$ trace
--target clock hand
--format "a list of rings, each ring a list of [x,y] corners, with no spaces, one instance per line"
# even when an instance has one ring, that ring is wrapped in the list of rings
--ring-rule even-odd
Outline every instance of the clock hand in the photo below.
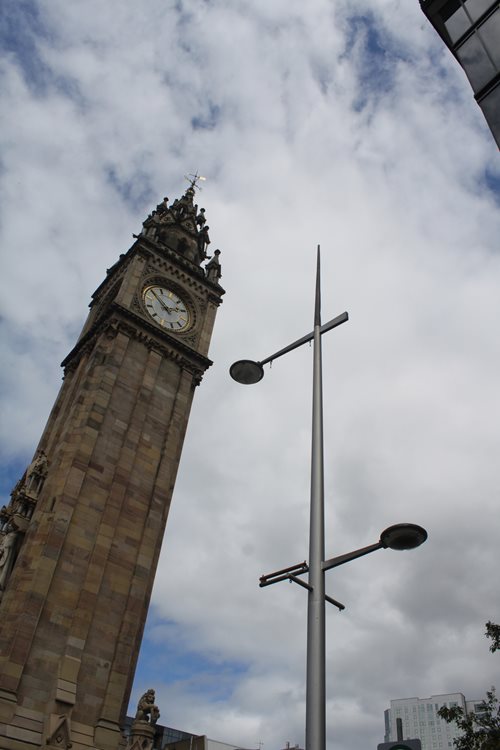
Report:
[[[165,310],[168,314],[170,314],[173,308],[168,307],[163,301],[155,292],[153,289],[152,292],[153,294],[159,302],[160,304]]]

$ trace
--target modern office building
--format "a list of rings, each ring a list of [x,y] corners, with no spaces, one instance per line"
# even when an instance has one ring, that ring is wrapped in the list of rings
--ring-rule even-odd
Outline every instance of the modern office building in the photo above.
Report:
[[[478,713],[482,707],[481,700],[467,701],[462,693],[433,695],[429,698],[420,699],[416,697],[391,700],[389,709],[384,712],[385,722],[385,732],[384,741],[389,742],[397,740],[397,720],[402,719],[403,739],[416,738],[421,740],[422,750],[447,750],[453,747],[453,740],[461,734],[455,724],[448,724],[438,716],[438,710],[444,706],[450,708],[456,706],[462,707],[466,713],[473,712]]]
[[[500,148],[500,0],[420,0],[422,10],[464,70],[474,91],[474,96],[482,111],[498,145]]]

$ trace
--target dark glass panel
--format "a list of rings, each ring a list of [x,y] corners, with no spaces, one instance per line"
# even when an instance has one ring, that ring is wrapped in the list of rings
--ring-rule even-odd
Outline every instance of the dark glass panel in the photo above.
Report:
[[[443,21],[446,21],[451,16],[460,8],[462,4],[460,0],[448,0],[443,6],[440,10],[440,15]]]
[[[475,21],[487,10],[496,4],[493,0],[466,0],[465,5],[473,21]]]
[[[494,136],[498,146],[500,147],[500,84],[485,97],[479,103],[488,124]]]
[[[450,0],[442,9],[440,13],[446,29],[453,43],[457,40],[470,28],[471,24],[470,20],[461,4],[458,0]]]
[[[479,28],[480,35],[491,57],[494,61],[497,67],[497,70],[500,70],[500,9],[497,9]]]
[[[472,34],[457,50],[457,56],[464,69],[475,92],[477,92],[485,86],[494,76],[496,72],[494,67],[487,55],[483,45],[477,34]]]

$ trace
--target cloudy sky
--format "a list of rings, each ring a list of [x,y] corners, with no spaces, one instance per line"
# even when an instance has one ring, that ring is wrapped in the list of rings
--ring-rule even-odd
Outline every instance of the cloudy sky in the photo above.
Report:
[[[306,591],[284,583],[259,590],[258,576],[307,558],[312,350],[306,346],[277,361],[258,386],[240,387],[227,376],[230,362],[242,357],[263,358],[312,329],[315,247],[322,247],[324,321],[348,309],[350,321],[324,336],[326,551],[328,557],[375,542],[382,529],[396,522],[417,522],[429,530],[429,542],[412,553],[382,551],[327,574],[327,592],[347,605],[345,612],[327,611],[327,731],[330,750],[374,749],[383,739],[383,712],[391,699],[459,691],[474,699],[498,679],[498,661],[489,653],[483,633],[486,619],[499,620],[500,372],[500,163],[498,151],[463,74],[423,16],[417,0],[177,0],[118,1],[3,0],[1,21],[0,244],[3,251],[1,314],[2,502],[31,458],[61,381],[60,362],[72,347],[85,318],[90,295],[162,196],[179,197],[185,188],[184,174],[197,170],[208,177],[198,201],[206,208],[213,248],[220,247],[226,296],[218,315],[211,352],[214,363],[197,391],[177,482],[132,699],[153,685],[165,724],[245,747],[273,750],[304,741]]]

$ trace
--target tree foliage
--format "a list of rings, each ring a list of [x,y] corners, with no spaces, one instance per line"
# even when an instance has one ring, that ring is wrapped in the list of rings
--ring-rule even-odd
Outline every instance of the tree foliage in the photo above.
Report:
[[[487,694],[487,698],[482,704],[481,710],[475,713],[471,712],[465,715],[463,708],[458,706],[450,708],[442,707],[437,713],[448,723],[455,722],[463,734],[454,740],[455,750],[500,750],[500,704],[493,687]]]
[[[490,651],[493,653],[500,648],[500,625],[494,623],[489,620],[486,624],[486,631],[485,633],[488,638],[491,638],[492,642],[490,646]]]
[[[439,716],[449,723],[455,722],[462,733],[454,742],[455,750],[500,750],[500,703],[494,688],[487,692],[487,699],[482,702],[480,711],[465,713],[462,707],[457,706],[449,708],[443,706],[438,712]],[[492,640],[489,651],[494,652],[500,648],[500,626],[490,621],[486,623],[486,636]]]

